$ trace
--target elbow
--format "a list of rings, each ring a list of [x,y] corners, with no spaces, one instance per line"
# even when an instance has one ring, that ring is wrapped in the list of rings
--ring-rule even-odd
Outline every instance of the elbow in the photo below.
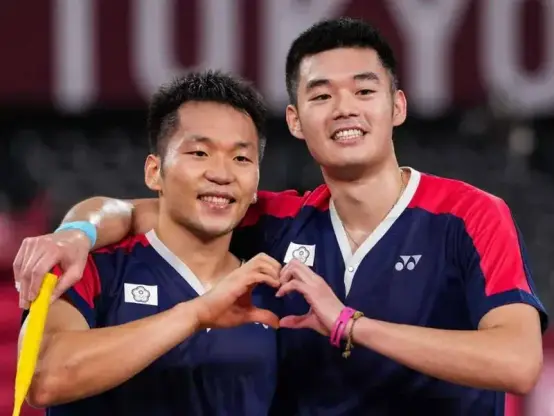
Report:
[[[71,384],[68,384],[69,380],[74,380],[68,369],[63,367],[55,371],[43,369],[39,366],[34,375],[33,380],[27,395],[26,400],[29,405],[36,408],[46,408],[61,404],[67,394]]]
[[[515,364],[510,372],[510,378],[507,391],[513,394],[524,396],[530,393],[538,382],[542,369],[543,362],[542,351],[540,355],[532,357],[521,357]]]
[[[35,408],[46,408],[57,404],[58,392],[57,382],[51,377],[45,377],[41,379],[33,382],[29,390],[26,400],[29,405]]]

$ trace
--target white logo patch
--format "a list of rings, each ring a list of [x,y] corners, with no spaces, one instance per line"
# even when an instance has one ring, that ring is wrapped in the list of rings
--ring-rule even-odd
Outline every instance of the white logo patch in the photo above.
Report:
[[[395,264],[395,268],[397,271],[401,271],[405,269],[410,271],[415,269],[422,256],[423,255],[402,255],[401,257],[400,255],[400,260]]]
[[[138,284],[124,283],[124,301],[127,303],[132,303],[145,305],[158,306],[158,295],[157,286],[153,285],[146,285]]]
[[[296,259],[306,265],[311,267],[314,265],[315,253],[316,245],[302,245],[291,242],[288,248],[284,259],[284,263],[289,263],[292,259]]]

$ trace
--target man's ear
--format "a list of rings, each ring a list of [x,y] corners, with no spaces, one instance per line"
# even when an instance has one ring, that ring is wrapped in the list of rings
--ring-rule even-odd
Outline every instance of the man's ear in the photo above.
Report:
[[[145,178],[145,183],[147,187],[153,191],[161,192],[162,188],[162,165],[161,158],[158,156],[153,154],[149,154],[146,159],[144,168]]]
[[[402,90],[398,90],[393,93],[393,126],[397,127],[401,125],[405,122],[407,115],[407,100],[405,95]]]
[[[297,108],[293,105],[288,105],[286,109],[286,120],[289,130],[292,135],[298,139],[304,140],[304,136],[302,131],[302,127],[298,116],[298,112]]]

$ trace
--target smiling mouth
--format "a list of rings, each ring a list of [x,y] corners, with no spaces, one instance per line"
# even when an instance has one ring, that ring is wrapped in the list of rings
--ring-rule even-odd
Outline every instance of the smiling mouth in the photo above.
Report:
[[[230,196],[214,195],[200,195],[197,199],[206,204],[212,208],[218,208],[220,209],[225,208],[236,202],[234,198]]]
[[[332,140],[338,142],[346,142],[350,141],[355,140],[364,136],[365,132],[363,130],[356,128],[352,128],[354,129],[350,129],[340,130],[334,133],[331,137]]]

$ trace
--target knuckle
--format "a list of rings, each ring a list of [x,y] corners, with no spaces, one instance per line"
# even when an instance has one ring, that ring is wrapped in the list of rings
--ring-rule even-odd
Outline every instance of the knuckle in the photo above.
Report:
[[[36,278],[37,281],[44,273],[42,273],[42,269],[40,267],[36,266],[32,268],[31,275],[34,283]]]
[[[19,272],[21,268],[21,266],[22,260],[18,257],[17,256],[12,265],[13,270]]]

